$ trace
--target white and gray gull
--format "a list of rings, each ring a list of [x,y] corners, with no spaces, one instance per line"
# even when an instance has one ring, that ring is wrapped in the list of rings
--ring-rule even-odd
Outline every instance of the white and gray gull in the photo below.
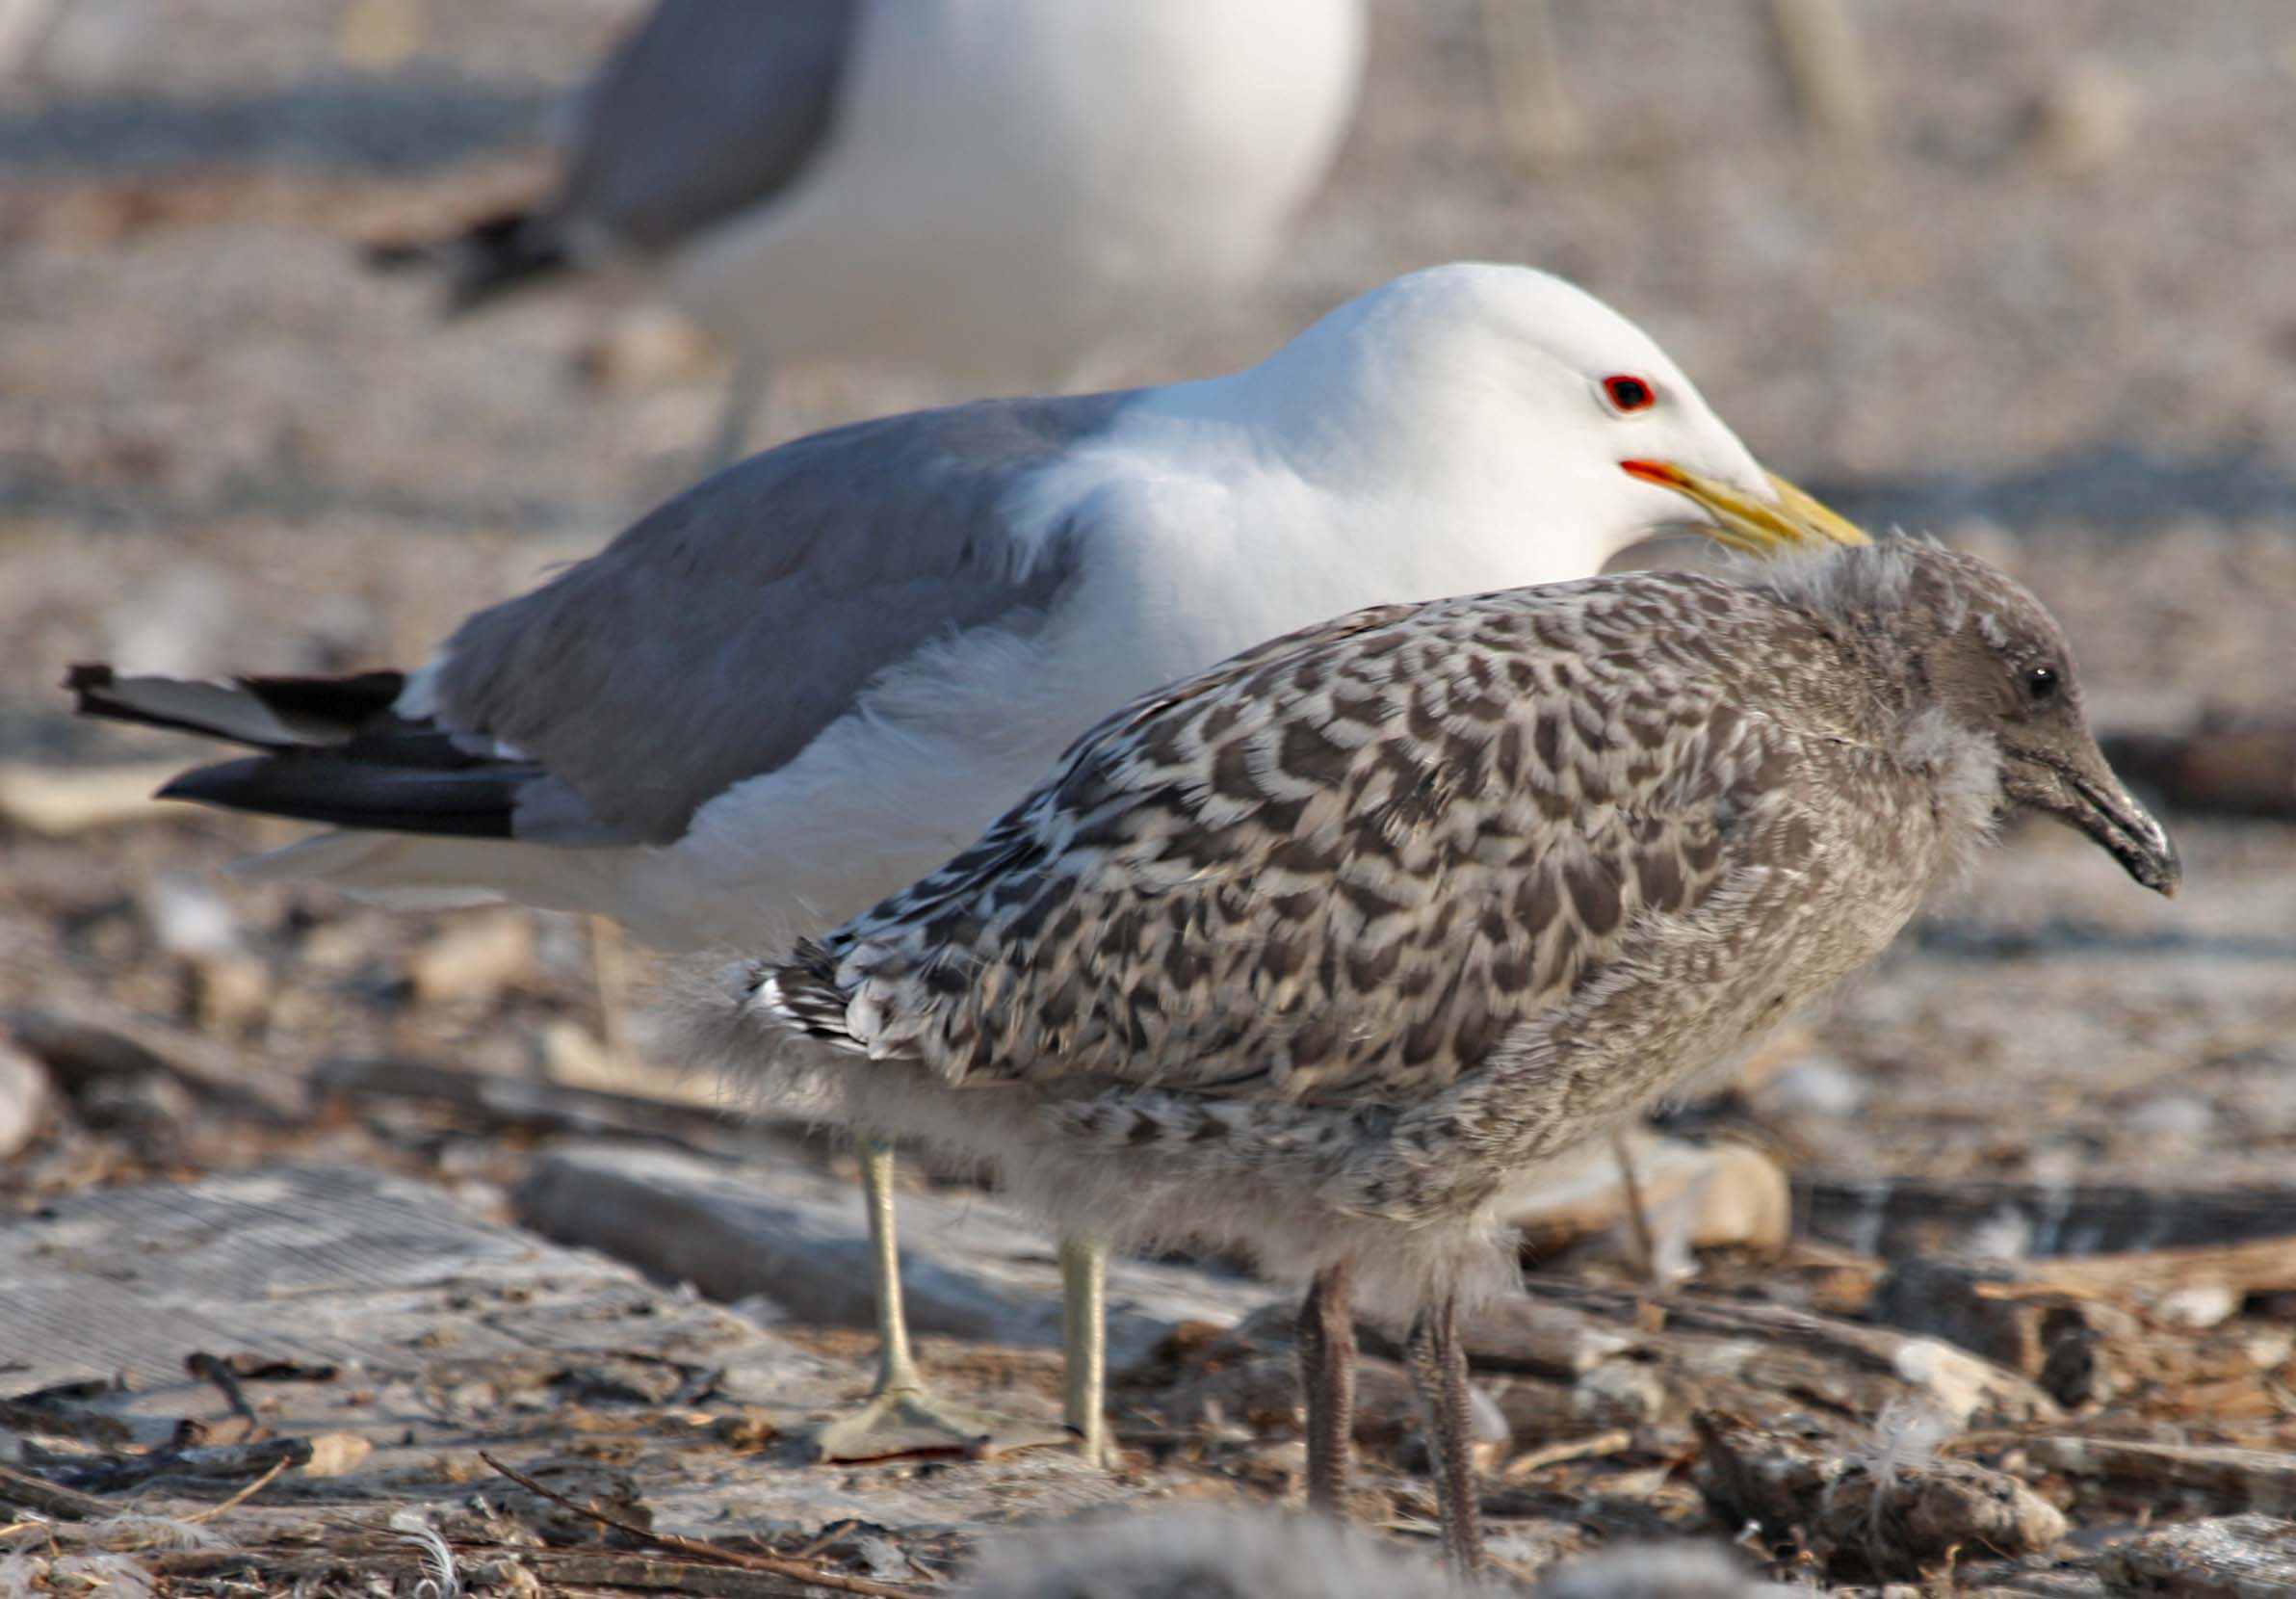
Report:
[[[169,792],[204,802],[331,823],[340,828],[254,862],[257,875],[315,878],[388,900],[457,904],[488,897],[614,917],[662,947],[760,946],[832,926],[945,861],[1026,791],[1076,735],[1129,697],[1274,635],[1367,604],[1581,577],[1648,534],[1686,526],[1750,548],[1861,535],[1770,479],[1649,336],[1581,290],[1523,267],[1453,265],[1410,275],[1337,309],[1261,364],[1227,377],[1126,394],[980,404],[858,424],[769,451],[702,482],[538,590],[474,615],[421,670],[322,681],[186,682],[75,671],[82,709],[238,739],[263,753],[187,775]],[[926,1394],[905,1344],[894,1250],[890,1154],[874,1146],[864,1156],[885,1342],[877,1398],[821,1440],[833,1456],[969,1444],[990,1426]],[[1080,1300],[1070,1416],[1098,1453],[1096,1251],[1069,1259]],[[1703,505],[1667,486],[1685,472],[1710,485]]]
[[[1261,274],[1331,163],[1355,105],[1364,51],[1363,0],[1123,0],[1080,6],[1073,0],[665,0],[613,52],[566,117],[563,170],[552,193],[441,244],[386,248],[378,258],[440,264],[459,307],[578,269],[638,268],[737,355],[716,459],[731,460],[773,368],[805,359],[873,357],[912,364],[991,393],[1068,386],[1099,345],[1233,296]]]
[[[1357,612],[1289,635],[1136,700],[1085,734],[1036,790],[943,869],[792,955],[749,966],[695,1018],[694,1045],[730,1065],[772,1071],[793,1030],[846,1052],[801,1059],[835,1075],[869,1122],[999,1163],[1014,1191],[1068,1230],[1125,1244],[1210,1243],[1313,1279],[1301,1321],[1312,1501],[1341,1504],[1352,1386],[1351,1294],[1417,1311],[1409,1347],[1434,1420],[1437,1484],[1453,1560],[1478,1560],[1458,1302],[1506,1277],[1513,1262],[1490,1213],[1508,1183],[1626,1118],[1881,951],[1936,887],[1968,865],[2006,811],[2044,810],[2083,828],[2146,886],[2173,893],[2180,871],[2168,836],[2114,777],[2086,725],[2069,644],[2037,600],[1977,559],[1904,538],[1712,576],[1657,571]]]

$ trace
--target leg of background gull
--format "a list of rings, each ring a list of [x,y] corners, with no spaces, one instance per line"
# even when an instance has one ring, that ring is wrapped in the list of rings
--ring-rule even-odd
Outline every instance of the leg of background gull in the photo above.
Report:
[[[746,351],[736,351],[731,358],[727,394],[719,423],[700,463],[703,474],[714,472],[744,458],[766,395],[770,375],[765,359]]]
[[[1786,69],[1806,116],[1825,132],[1849,144],[1868,141],[1874,131],[1875,116],[1869,80],[1864,66],[1856,24],[1839,0],[1771,0],[1771,9],[1784,54]]]
[[[1295,1322],[1295,1345],[1299,1357],[1307,1421],[1307,1498],[1311,1510],[1344,1520],[1346,1506],[1355,1391],[1356,1356],[1348,1267],[1342,1262],[1316,1276]]]
[[[888,1142],[865,1139],[860,1154],[872,1242],[877,1326],[880,1338],[879,1374],[869,1400],[859,1410],[823,1428],[815,1440],[816,1456],[825,1460],[861,1460],[926,1451],[960,1451],[983,1453],[1060,1440],[1064,1432],[942,1401],[927,1390],[913,1359],[903,1310],[893,1191],[894,1151]]]
[[[1550,165],[1575,152],[1583,143],[1578,118],[1569,96],[1568,79],[1558,49],[1550,0],[1482,0],[1482,35],[1491,84],[1502,129],[1519,159],[1532,165]]]
[[[1063,1294],[1064,1419],[1079,1440],[1080,1452],[1090,1464],[1106,1467],[1114,1464],[1115,1450],[1106,1421],[1106,1342],[1105,1295],[1108,1249],[1104,1244],[1064,1236],[1059,1245]]]
[[[1467,1358],[1458,1334],[1456,1297],[1448,1293],[1422,1312],[1409,1338],[1410,1374],[1430,1420],[1430,1451],[1448,1563],[1457,1579],[1471,1580],[1481,1571],[1482,1552],[1479,1523],[1479,1484],[1471,1451],[1473,1420]]]

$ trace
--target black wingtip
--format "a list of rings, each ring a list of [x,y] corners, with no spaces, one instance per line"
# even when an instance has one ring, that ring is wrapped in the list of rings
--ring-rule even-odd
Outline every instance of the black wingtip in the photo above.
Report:
[[[383,274],[430,269],[445,278],[444,313],[452,319],[482,308],[520,289],[539,284],[571,267],[570,256],[546,217],[525,208],[514,208],[484,218],[448,238],[369,244],[362,252],[367,267]]]
[[[62,687],[73,695],[75,714],[223,740],[272,749],[342,743],[390,721],[405,682],[404,673],[380,668],[338,677],[273,676],[200,681],[158,676],[119,676],[109,665],[82,663],[69,667]]]
[[[292,750],[197,767],[180,774],[159,790],[159,798],[347,828],[463,837],[511,838],[519,789],[540,773],[529,766],[488,765],[443,771],[372,763],[326,750]]]
[[[193,768],[169,780],[152,796],[156,800],[168,800],[215,805],[226,808],[244,808],[244,798],[271,758],[258,756]]]
[[[115,670],[106,663],[75,663],[69,666],[60,688],[74,696],[74,714],[91,714],[100,706],[102,697],[113,688],[117,680]]]

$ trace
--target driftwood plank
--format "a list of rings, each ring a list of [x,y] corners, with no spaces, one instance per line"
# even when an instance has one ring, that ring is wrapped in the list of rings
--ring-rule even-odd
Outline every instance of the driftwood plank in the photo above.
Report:
[[[2171,1596],[2175,1599],[2286,1599],[2296,1592],[2296,1523],[2256,1513],[2160,1528],[2110,1549],[2100,1562],[2100,1572],[2116,1593]]]
[[[2178,1296],[2207,1290],[2229,1297],[2235,1307],[2240,1298],[2253,1293],[2296,1289],[2296,1234],[2240,1242],[2022,1262],[2013,1282],[1981,1290],[1996,1298],[2007,1298],[2029,1295],[2105,1298],[2142,1304],[2161,1304]]]
[[[154,1185],[82,1193],[0,1231],[0,1362],[26,1390],[128,1372],[140,1386],[182,1379],[191,1353],[253,1350],[312,1365],[402,1364],[409,1340],[475,1357],[532,1354],[537,1340],[572,1342],[576,1330],[544,1313],[549,1302],[585,1303],[604,1295],[643,1298],[643,1286],[623,1270],[475,1217],[428,1185],[359,1169],[290,1166],[211,1178],[189,1186]],[[480,1285],[471,1313],[507,1298],[521,1312],[512,1320],[445,1312],[458,1283]]]
[[[2230,1315],[2246,1294],[2278,1287],[2296,1268],[2296,1239],[2273,1239],[2225,1246],[2020,1262],[1971,1262],[1916,1257],[1893,1266],[1868,1301],[1874,1319],[1908,1331],[1942,1338],[2034,1378],[2060,1403],[2078,1406],[2149,1391],[2209,1396],[2207,1408],[2223,1421],[2270,1417],[2283,1408],[2273,1394],[2296,1375],[2296,1336],[2260,1329],[2195,1337],[2185,1323]]]
[[[118,1507],[101,1497],[68,1488],[30,1474],[0,1466],[0,1506],[13,1506],[73,1521],[97,1520],[117,1512]]]
[[[603,1250],[664,1281],[691,1282],[716,1298],[734,1302],[761,1294],[799,1322],[862,1327],[874,1324],[869,1239],[855,1187],[796,1162],[729,1165],[660,1148],[585,1143],[547,1154],[512,1196],[523,1220],[544,1236]],[[904,1292],[913,1329],[1008,1344],[1057,1344],[1059,1334],[1058,1267],[1043,1229],[990,1195],[904,1193],[900,1197]],[[1110,1360],[1120,1367],[1143,1357],[1184,1321],[1232,1322],[1279,1297],[1280,1290],[1213,1271],[1119,1257],[1110,1263],[1108,1293]]]
[[[2296,1514],[2296,1455],[2217,1446],[2173,1445],[2128,1440],[2057,1436],[2033,1439],[2025,1448],[2033,1462],[2079,1478],[2105,1481],[2137,1488],[2164,1514],[2173,1510],[2176,1497],[2199,1501],[2211,1510],[2244,1510],[2281,1516]]]
[[[1797,1232],[1863,1254],[1890,1258],[1955,1252],[1980,1228],[1997,1230],[2006,1223],[2022,1229],[2024,1257],[2120,1253],[2229,1244],[2296,1235],[2296,1188],[2199,1189],[2136,1185],[1970,1180],[1938,1181],[1910,1177],[1868,1178],[1814,1173],[1795,1177],[1793,1185]]]
[[[2156,791],[2175,809],[2278,819],[2296,818],[2296,720],[2240,721],[2217,716],[2176,730],[2107,732],[2100,740],[2109,760],[2126,779]]]
[[[1619,1354],[1645,1364],[1672,1364],[1687,1388],[1719,1378],[1799,1397],[1849,1416],[1872,1416],[1893,1399],[1917,1399],[1964,1427],[1987,1418],[2015,1423],[2053,1417],[2057,1406],[2026,1377],[1937,1340],[1756,1302],[1728,1301],[1693,1294],[1641,1295],[1555,1280],[1532,1279],[1528,1303],[1502,1302],[1475,1320],[1466,1334],[1472,1359],[1481,1338],[1500,1360],[1519,1340],[1486,1328],[1527,1321],[1552,1342],[1573,1319],[1585,1328],[1584,1340],[1624,1339]]]

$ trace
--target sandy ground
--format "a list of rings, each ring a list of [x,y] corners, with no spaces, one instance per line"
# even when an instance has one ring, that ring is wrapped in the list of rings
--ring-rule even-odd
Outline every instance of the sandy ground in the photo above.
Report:
[[[1155,380],[1249,360],[1317,312],[1404,268],[1468,255],[1526,260],[1571,274],[1647,323],[1768,463],[1874,522],[1932,529],[2011,564],[2060,612],[2106,721],[2286,710],[2296,664],[2296,16],[2279,0],[1857,3],[1876,125],[1866,143],[1826,137],[1795,114],[1765,8],[1746,0],[1564,0],[1555,7],[1582,145],[1528,165],[1500,137],[1469,3],[1382,0],[1371,91],[1339,173],[1263,293],[1105,362],[1109,383]],[[717,407],[722,369],[598,296],[538,296],[448,326],[423,283],[362,273],[358,243],[480,211],[539,171],[538,118],[632,5],[597,0],[413,6],[426,29],[402,60],[346,19],[376,8],[248,0],[76,0],[31,68],[0,88],[0,761],[56,768],[203,754],[188,742],[73,723],[53,685],[67,661],[104,658],[143,671],[318,670],[411,662],[461,613],[585,552],[681,481]],[[2296,1152],[2296,828],[2176,817],[2188,891],[2163,904],[2071,836],[2031,827],[1809,1026],[1796,1063],[1746,1101],[1738,1125],[1806,1172],[2220,1182],[2284,1180]],[[216,878],[222,862],[291,828],[177,812],[60,839],[0,833],[0,1009],[117,1020],[278,1081],[329,1055],[403,1051],[509,1073],[590,1071],[604,1032],[583,925],[521,914],[496,976],[443,997],[414,980],[464,922],[380,914],[318,892],[248,889]],[[766,426],[771,437],[946,396],[916,375],[828,370],[791,376]],[[5,1180],[15,1200],[137,1172],[66,1140],[37,1147]],[[276,1141],[253,1137],[179,1145],[160,1166],[184,1172],[266,1159]],[[438,1171],[441,1145],[382,1146],[335,1130],[344,1157]],[[495,1149],[469,1162],[509,1182],[519,1157]],[[216,948],[256,977],[218,986]]]

